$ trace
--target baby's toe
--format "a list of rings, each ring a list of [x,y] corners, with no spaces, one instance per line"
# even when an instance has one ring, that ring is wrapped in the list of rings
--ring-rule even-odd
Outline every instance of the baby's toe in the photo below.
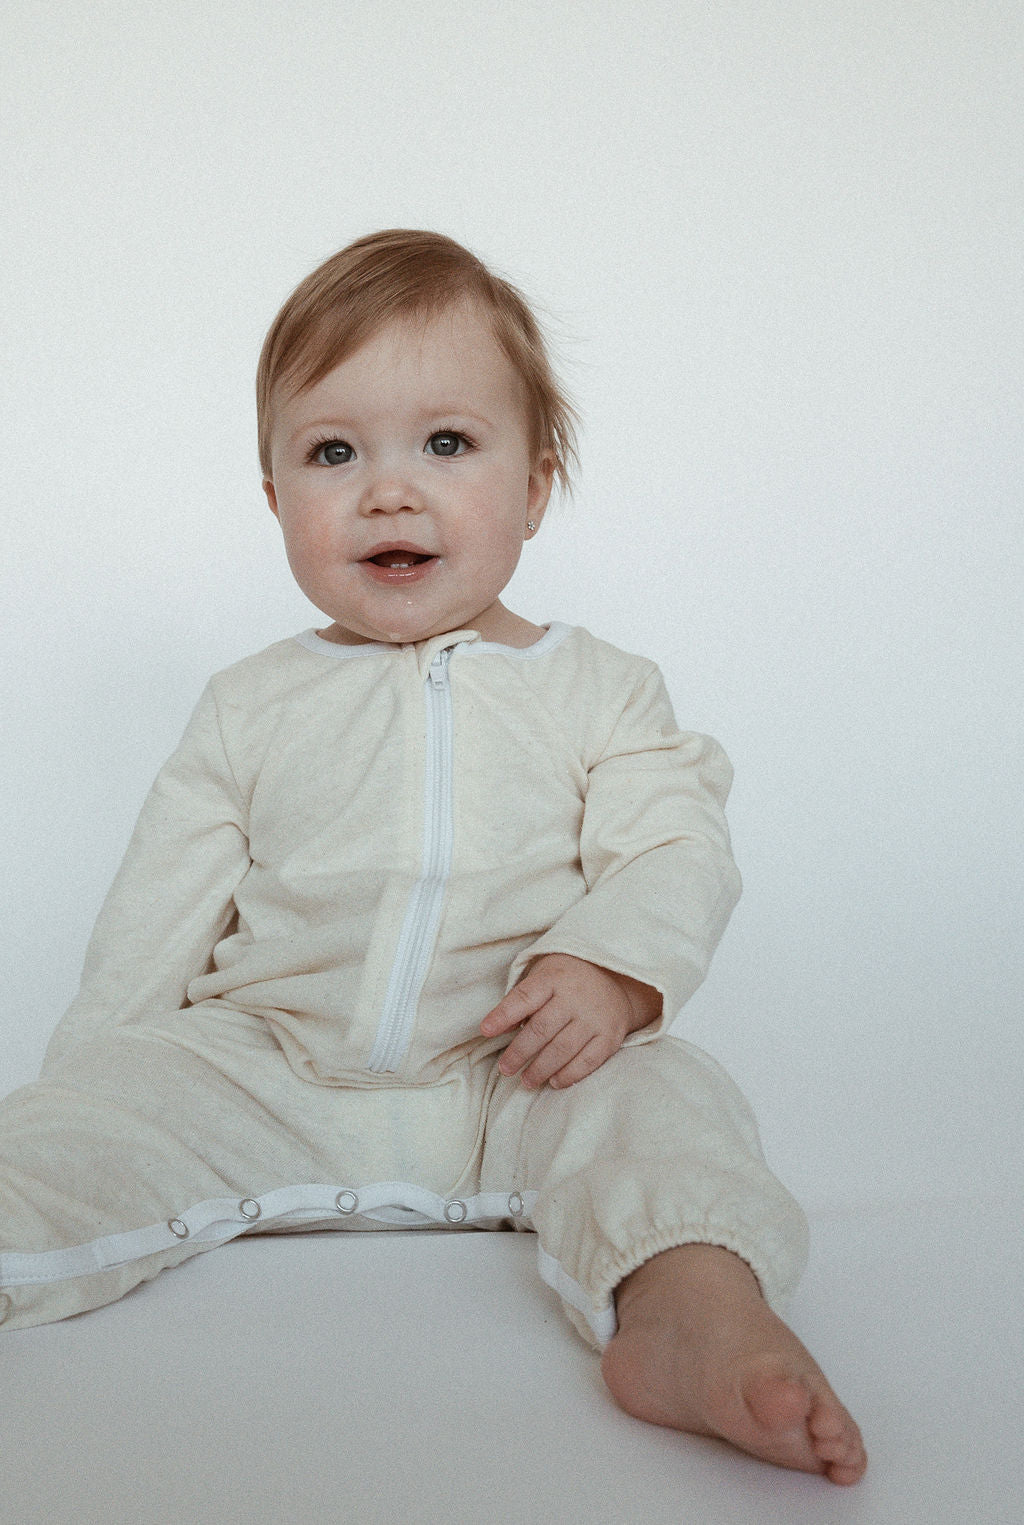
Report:
[[[831,1483],[841,1486],[848,1486],[857,1483],[863,1475],[866,1469],[866,1457],[862,1457],[858,1462],[851,1464],[831,1463],[826,1465],[825,1474]]]
[[[818,1401],[813,1407],[808,1417],[808,1428],[816,1441],[826,1442],[842,1438],[846,1434],[848,1426],[847,1418],[840,1408]]]
[[[806,1386],[798,1379],[788,1379],[770,1370],[757,1373],[744,1384],[743,1394],[747,1407],[758,1424],[766,1431],[780,1433],[798,1428],[802,1429],[808,1420],[812,1399]]]
[[[818,1396],[808,1416],[808,1430],[815,1453],[823,1464],[830,1481],[842,1485],[857,1482],[866,1469],[866,1455],[858,1427],[846,1410],[831,1393],[827,1398]]]
[[[839,1436],[826,1439],[814,1438],[814,1451],[823,1462],[843,1464],[848,1462],[852,1453],[850,1444],[845,1437]]]
[[[858,1432],[853,1425],[851,1432],[843,1436],[814,1442],[815,1451],[824,1465],[827,1476],[835,1483],[851,1483],[860,1479],[866,1469],[866,1454]]]

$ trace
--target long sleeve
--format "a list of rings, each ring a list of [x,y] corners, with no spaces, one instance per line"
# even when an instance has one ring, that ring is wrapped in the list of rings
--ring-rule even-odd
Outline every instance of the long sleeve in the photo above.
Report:
[[[183,1008],[189,982],[207,967],[213,950],[234,916],[233,893],[249,867],[245,806],[225,754],[213,689],[209,685],[197,704],[179,746],[161,770],[145,802],[122,863],[101,910],[87,948],[80,990],[51,1039],[43,1066],[46,1074],[72,1046],[104,1029],[130,1024],[139,1017]]]
[[[660,671],[652,667],[630,696],[601,751],[589,770],[579,852],[587,893],[556,920],[549,930],[519,956],[510,974],[510,987],[536,957],[555,952],[569,953],[657,987],[664,999],[661,1019],[642,1031],[646,1039],[667,1027],[702,981],[740,892],[740,878],[733,859],[724,809],[733,774],[722,748],[710,737],[678,730]]]

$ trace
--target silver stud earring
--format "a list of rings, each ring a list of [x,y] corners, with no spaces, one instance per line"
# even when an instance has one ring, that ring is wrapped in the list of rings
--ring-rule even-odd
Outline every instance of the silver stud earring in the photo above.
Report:
[[[537,527],[536,522],[532,520],[527,520],[527,531],[531,534],[535,532]]]

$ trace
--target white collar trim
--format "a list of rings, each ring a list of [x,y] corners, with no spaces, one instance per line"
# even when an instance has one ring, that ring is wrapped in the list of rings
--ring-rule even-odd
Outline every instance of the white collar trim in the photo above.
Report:
[[[572,627],[560,622],[552,622],[537,641],[530,646],[521,648],[500,643],[477,640],[458,640],[453,643],[466,654],[498,654],[516,659],[531,659],[544,655],[558,645],[570,634]],[[326,640],[312,628],[296,635],[294,639],[310,651],[337,659],[358,657],[404,650],[406,646],[380,642],[371,642],[349,645]],[[460,636],[476,634],[468,631],[455,633]]]

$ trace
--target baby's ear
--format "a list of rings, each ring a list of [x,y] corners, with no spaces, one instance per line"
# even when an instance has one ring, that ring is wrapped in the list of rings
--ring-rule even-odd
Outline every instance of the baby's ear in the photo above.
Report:
[[[262,486],[272,512],[276,518],[279,518],[279,514],[276,494],[272,480],[268,478],[263,480]]]
[[[553,451],[545,450],[538,457],[531,471],[528,486],[528,504],[530,516],[539,524],[551,494],[555,467],[555,456]]]

